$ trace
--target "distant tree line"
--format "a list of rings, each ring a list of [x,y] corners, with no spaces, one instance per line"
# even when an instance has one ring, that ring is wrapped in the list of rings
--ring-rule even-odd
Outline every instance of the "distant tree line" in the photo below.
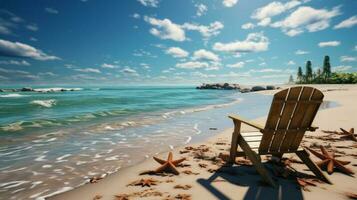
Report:
[[[357,73],[355,72],[350,73],[334,72],[331,71],[331,67],[329,55],[324,57],[323,65],[322,69],[318,68],[317,71],[313,71],[311,61],[307,61],[306,63],[305,74],[304,74],[302,69],[300,66],[298,67],[297,78],[295,83],[300,84],[348,84],[357,83]],[[289,82],[294,82],[292,76],[289,77]]]

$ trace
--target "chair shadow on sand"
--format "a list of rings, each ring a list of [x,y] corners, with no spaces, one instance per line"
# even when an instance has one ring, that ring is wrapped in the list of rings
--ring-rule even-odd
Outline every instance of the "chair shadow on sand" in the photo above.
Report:
[[[228,200],[233,198],[229,197],[222,192],[219,187],[215,188],[212,184],[216,178],[222,178],[224,182],[227,182],[234,185],[242,187],[249,187],[248,190],[242,199],[247,200],[252,200],[250,199],[259,200],[273,199],[280,200],[302,200],[303,198],[302,192],[300,187],[297,183],[296,178],[277,178],[275,175],[274,178],[277,184],[277,187],[272,187],[262,181],[261,182],[261,178],[253,166],[234,166],[228,167],[224,166],[220,168],[207,179],[202,178],[197,180],[197,182],[207,189],[210,192],[219,200]],[[315,177],[308,174],[300,173],[302,176],[309,177]],[[263,164],[271,171],[268,162]]]

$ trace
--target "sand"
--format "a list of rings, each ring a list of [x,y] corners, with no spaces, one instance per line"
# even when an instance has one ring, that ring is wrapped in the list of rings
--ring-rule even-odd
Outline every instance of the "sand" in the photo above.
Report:
[[[232,129],[227,129],[220,134],[200,143],[189,146],[203,150],[208,147],[208,151],[204,153],[204,157],[194,158],[195,154],[193,149],[184,154],[185,146],[173,150],[174,159],[185,157],[184,165],[176,168],[182,173],[176,176],[138,175],[142,171],[155,169],[160,165],[150,158],[134,166],[122,170],[94,183],[89,183],[76,189],[48,198],[55,200],[101,199],[110,200],[115,199],[115,195],[127,194],[129,199],[179,199],[186,194],[190,196],[188,199],[287,199],[348,199],[345,192],[353,192],[357,194],[357,179],[337,171],[330,175],[324,172],[334,184],[330,185],[325,183],[316,183],[316,186],[308,186],[303,189],[297,184],[296,178],[292,177],[286,178],[274,175],[274,179],[278,182],[278,188],[272,188],[261,182],[261,178],[252,166],[236,165],[230,169],[225,168],[220,172],[215,172],[222,162],[211,160],[218,157],[219,153],[228,153]],[[322,132],[322,130],[333,130],[357,128],[357,104],[357,85],[314,85],[323,92],[325,96],[324,100],[338,103],[337,107],[320,110],[317,115],[313,124],[320,128],[315,132],[306,132],[303,142],[303,146],[325,145],[328,150],[334,150],[340,155],[339,159],[352,162],[346,166],[357,173],[357,142],[346,140],[329,141],[321,139],[321,136],[331,135]],[[150,187],[128,186],[131,182],[142,179],[151,178],[158,181],[156,185]],[[298,171],[307,174],[311,173],[304,164],[292,163],[292,167]],[[263,91],[258,93],[272,95],[278,91]],[[264,125],[265,117],[253,120]],[[253,131],[255,130],[243,125],[243,131]],[[157,156],[163,159],[167,158],[167,152]],[[294,154],[287,154],[283,157],[292,157],[298,159]],[[310,155],[314,161],[320,161],[316,156]],[[185,170],[194,174],[184,174]],[[272,171],[271,164],[267,168]]]

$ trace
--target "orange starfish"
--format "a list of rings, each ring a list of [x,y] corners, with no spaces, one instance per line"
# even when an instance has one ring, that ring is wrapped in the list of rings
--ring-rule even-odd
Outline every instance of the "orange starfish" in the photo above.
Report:
[[[357,142],[357,139],[354,133],[354,128],[351,128],[350,131],[346,131],[345,129],[341,128],[340,129],[344,135],[345,136],[341,136],[341,139],[350,139]]]
[[[318,152],[307,147],[306,148],[313,154],[317,157],[321,159],[323,161],[318,162],[317,164],[321,169],[323,168],[327,168],[327,172],[330,174],[332,174],[334,172],[334,168],[336,168],[345,173],[350,175],[354,174],[354,172],[344,166],[350,163],[349,161],[343,161],[335,159],[335,157],[334,152],[327,152],[327,150],[321,145],[320,147],[322,154]]]
[[[146,187],[144,186],[151,187],[153,185],[157,185],[158,182],[160,182],[156,180],[151,178],[147,178],[149,179],[141,179],[133,182],[128,185],[133,186],[139,186]]]
[[[180,174],[179,173],[177,169],[175,168],[177,165],[185,160],[185,158],[182,158],[177,160],[173,160],[173,157],[172,152],[169,152],[168,157],[166,161],[158,158],[157,157],[153,157],[155,161],[156,161],[162,165],[154,171],[156,172],[154,173],[169,172],[170,172],[176,175]]]

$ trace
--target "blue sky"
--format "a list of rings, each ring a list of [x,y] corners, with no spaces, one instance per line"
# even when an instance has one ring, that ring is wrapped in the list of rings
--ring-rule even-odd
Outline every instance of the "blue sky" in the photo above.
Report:
[[[120,85],[135,84],[146,85],[169,84],[199,84],[203,82],[226,82],[248,84],[286,83],[290,74],[295,75],[298,66],[304,67],[307,60],[311,60],[314,68],[321,67],[325,54],[330,56],[334,71],[357,72],[357,0],[294,0],[290,1],[206,0],[182,0],[178,1],[168,0],[77,0],[67,1],[55,0],[51,1],[39,0],[34,1],[24,0],[0,1],[0,85],[24,84],[29,85],[64,85],[68,84],[83,85]]]

